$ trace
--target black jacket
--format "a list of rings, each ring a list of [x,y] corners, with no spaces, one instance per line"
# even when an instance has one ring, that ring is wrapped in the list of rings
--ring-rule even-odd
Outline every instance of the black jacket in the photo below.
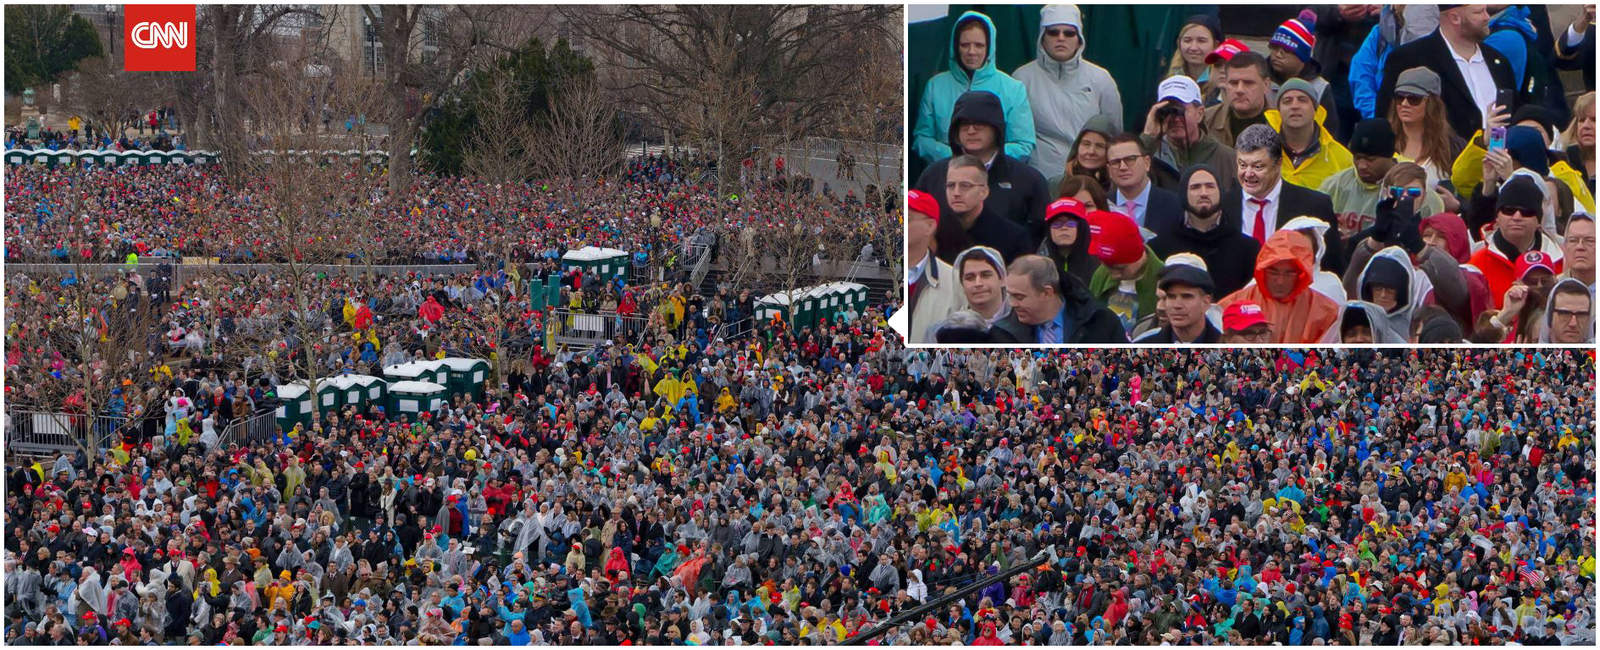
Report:
[[[1377,94],[1376,116],[1387,116],[1397,78],[1401,72],[1414,67],[1425,67],[1439,74],[1442,83],[1441,97],[1446,108],[1448,121],[1454,131],[1462,138],[1470,138],[1482,128],[1483,117],[1460,70],[1455,62],[1449,46],[1439,31],[1435,31],[1429,35],[1394,49],[1389,55],[1385,63],[1382,83]],[[1480,45],[1484,59],[1498,89],[1517,89],[1514,72],[1508,58],[1487,45]],[[1519,91],[1507,111],[1513,112],[1524,98]]]
[[[1277,218],[1279,226],[1299,216],[1309,216],[1325,222],[1331,226],[1324,237],[1325,252],[1322,258],[1321,268],[1342,276],[1347,260],[1330,197],[1321,192],[1296,185],[1285,180],[1280,191]],[[1222,198],[1224,222],[1232,222],[1242,234],[1243,189],[1235,187]],[[1252,275],[1254,270],[1252,257]]]
[[[1029,251],[1037,247],[1044,235],[1044,219],[1046,207],[1051,201],[1051,191],[1045,178],[1039,171],[1005,154],[1002,148],[988,169],[989,196],[986,201],[986,208],[1022,227],[1028,237],[1024,245]],[[963,121],[991,124],[1002,141],[1006,130],[1004,112],[998,98],[987,90],[964,93],[957,101],[953,110],[948,137],[953,152],[957,155],[964,153],[958,138],[958,124]],[[937,198],[942,217],[952,213],[946,198],[945,185],[950,158],[931,164],[919,177],[914,187]]]
[[[1078,234],[1069,250],[1063,250],[1047,235],[1036,252],[1040,255],[1048,257],[1055,261],[1058,267],[1070,274],[1086,286],[1091,281],[1095,271],[1101,267],[1102,263],[1088,251],[1091,235],[1087,222],[1082,220],[1076,220]]]
[[[1127,343],[1127,337],[1119,318],[1090,295],[1086,286],[1067,275],[1059,288],[1064,300],[1065,324],[1062,345],[1118,343]],[[1021,323],[1014,312],[992,325],[991,336],[994,343],[1025,344],[1039,343],[1033,326]]]
[[[999,251],[1007,264],[1032,250],[1027,247],[1029,237],[1023,227],[995,214],[986,201],[980,214],[969,229],[963,230],[959,218],[952,214],[941,218],[935,234],[939,259],[952,265],[961,252],[974,246],[988,246]]]
[[[1152,330],[1132,342],[1146,344],[1162,344],[1171,345],[1177,342],[1173,331],[1169,325],[1156,330]],[[1201,336],[1191,344],[1212,344],[1221,343],[1222,333],[1207,319],[1204,330]]]
[[[1172,232],[1182,221],[1183,209],[1182,202],[1176,194],[1155,185],[1152,179],[1145,214],[1143,227],[1159,236]],[[1114,202],[1122,198],[1114,188],[1108,199]],[[1113,210],[1120,206],[1113,205]]]
[[[1239,223],[1224,216],[1216,227],[1208,231],[1200,231],[1190,226],[1185,217],[1178,226],[1167,233],[1160,234],[1148,244],[1163,261],[1178,253],[1194,254],[1203,260],[1216,287],[1214,297],[1219,299],[1245,287],[1253,277],[1257,258],[1261,245],[1253,238],[1242,234]]]

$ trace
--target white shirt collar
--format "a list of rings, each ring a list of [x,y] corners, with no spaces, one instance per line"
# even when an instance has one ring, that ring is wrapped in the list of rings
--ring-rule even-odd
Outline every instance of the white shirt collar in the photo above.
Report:
[[[1267,196],[1260,200],[1265,200],[1269,206],[1277,204],[1284,182],[1281,176],[1278,182],[1273,189],[1269,192]],[[1251,201],[1257,198],[1246,192],[1244,194],[1246,205],[1250,205]]]
[[[1448,39],[1445,39],[1447,47],[1450,51],[1453,58],[1458,64],[1468,64],[1483,63],[1485,60],[1483,56],[1483,51],[1481,46],[1477,47],[1471,58],[1465,57],[1458,53],[1450,43]]]
[[[908,285],[913,284],[920,280],[926,271],[930,260],[933,256],[931,251],[924,255],[922,260],[912,268],[911,276],[908,281]]]

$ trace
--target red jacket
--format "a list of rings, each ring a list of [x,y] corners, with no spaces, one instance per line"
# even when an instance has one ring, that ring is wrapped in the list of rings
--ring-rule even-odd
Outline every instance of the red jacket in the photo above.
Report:
[[[1496,238],[1493,230],[1485,232],[1485,245],[1473,253],[1470,263],[1481,271],[1488,286],[1492,305],[1497,310],[1503,308],[1505,295],[1515,281],[1514,274],[1517,260],[1509,258],[1494,245]],[[1541,251],[1545,252],[1555,262],[1555,275],[1563,272],[1564,263],[1561,248],[1548,237],[1541,236]]]

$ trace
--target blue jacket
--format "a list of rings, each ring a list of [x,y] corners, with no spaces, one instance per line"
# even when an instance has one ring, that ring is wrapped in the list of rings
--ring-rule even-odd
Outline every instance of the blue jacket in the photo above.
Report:
[[[947,140],[950,130],[950,121],[957,98],[967,91],[982,90],[994,93],[1001,101],[1005,114],[1006,127],[1004,152],[1008,155],[1026,163],[1036,146],[1032,113],[1026,88],[1022,83],[996,68],[994,58],[995,29],[990,19],[983,14],[969,11],[962,15],[952,28],[949,69],[930,79],[923,94],[913,135],[913,151],[929,163],[952,156],[952,152]],[[988,56],[980,68],[969,75],[961,66],[956,48],[957,30],[970,19],[979,20],[988,32]]]
[[[1530,11],[1524,6],[1514,6],[1507,7],[1497,18],[1492,20],[1489,26],[1491,33],[1485,40],[1485,44],[1504,55],[1510,61],[1519,89],[1523,85],[1528,57],[1527,42],[1537,40],[1537,35],[1530,20]]]
[[[1369,31],[1362,45],[1351,60],[1349,81],[1354,105],[1360,113],[1363,119],[1371,119],[1375,116],[1376,96],[1381,83],[1384,67],[1387,57],[1393,46],[1382,39],[1381,30],[1375,27]]]

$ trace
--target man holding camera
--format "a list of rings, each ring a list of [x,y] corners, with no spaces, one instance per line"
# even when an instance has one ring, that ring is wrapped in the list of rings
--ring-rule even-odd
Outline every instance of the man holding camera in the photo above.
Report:
[[[1197,165],[1206,165],[1218,172],[1219,180],[1225,192],[1235,186],[1234,151],[1207,132],[1202,120],[1204,114],[1199,86],[1188,76],[1177,75],[1163,80],[1158,87],[1158,101],[1149,111],[1140,140],[1146,152],[1171,168],[1173,177],[1181,170]],[[1170,191],[1174,188],[1162,187]]]

